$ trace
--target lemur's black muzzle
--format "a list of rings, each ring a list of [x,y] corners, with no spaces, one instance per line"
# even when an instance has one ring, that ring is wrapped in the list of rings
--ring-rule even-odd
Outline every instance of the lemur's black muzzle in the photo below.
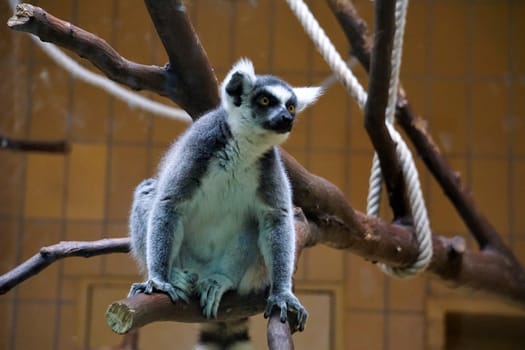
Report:
[[[267,122],[265,126],[267,129],[272,130],[278,133],[286,133],[291,131],[293,124],[294,120],[293,116],[286,112],[282,112]]]

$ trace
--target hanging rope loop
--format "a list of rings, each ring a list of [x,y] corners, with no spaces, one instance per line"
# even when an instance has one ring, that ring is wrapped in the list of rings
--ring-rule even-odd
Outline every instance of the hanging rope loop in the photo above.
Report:
[[[408,267],[391,267],[384,264],[379,264],[380,268],[387,274],[398,277],[406,277],[413,276],[426,269],[432,259],[432,237],[427,212],[422,194],[418,173],[410,151],[402,138],[393,125],[399,81],[399,75],[408,0],[396,0],[396,30],[394,36],[392,55],[392,69],[389,87],[389,98],[385,114],[385,120],[387,128],[393,140],[397,145],[396,150],[399,159],[407,189],[411,212],[414,222],[414,230],[418,246],[418,256],[414,264]],[[341,57],[328,37],[306,5],[303,0],[287,0],[288,5],[312,40],[322,56],[352,97],[356,99],[358,105],[363,111],[368,95]],[[370,179],[370,187],[367,202],[367,215],[378,216],[381,199],[382,174],[378,157],[375,153]]]

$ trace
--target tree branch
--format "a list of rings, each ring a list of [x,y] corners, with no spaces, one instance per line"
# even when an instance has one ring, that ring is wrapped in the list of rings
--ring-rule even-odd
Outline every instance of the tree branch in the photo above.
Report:
[[[504,243],[496,230],[476,205],[471,193],[462,183],[458,172],[454,171],[444,157],[426,127],[428,123],[426,122],[412,110],[404,91],[400,88],[396,113],[397,120],[417,150],[418,154],[439,184],[460,215],[472,234],[475,238],[481,250],[488,249],[494,249],[508,255],[513,255],[510,250]],[[352,49],[352,54],[356,56],[364,68],[368,71],[371,53],[369,44],[370,40],[364,22],[360,17],[351,0],[327,0],[329,5],[344,31]]]
[[[111,79],[135,90],[149,90],[163,96],[168,96],[165,89],[169,76],[167,70],[157,66],[137,64],[122,57],[104,40],[68,22],[58,19],[41,8],[28,4],[23,3],[17,5],[15,14],[8,20],[7,25],[12,29],[30,33],[39,37],[41,41],[50,42],[69,50],[88,60]],[[172,95],[177,91],[173,88]]]
[[[394,213],[394,219],[402,219],[410,216],[410,211],[406,188],[401,167],[396,150],[396,144],[392,139],[385,125],[385,112],[388,101],[390,76],[391,72],[391,56],[395,26],[395,0],[375,0],[375,38],[371,58],[368,98],[364,109],[365,121],[365,127],[379,158],[384,181],[386,185],[390,206]]]
[[[4,149],[13,151],[32,152],[55,153],[70,153],[70,145],[65,141],[33,141],[16,139],[10,138],[4,135],[0,134],[0,149]]]
[[[107,239],[91,242],[72,241],[68,242],[63,242],[50,246],[41,248],[40,252],[5,274],[0,277],[0,295],[7,293],[12,288],[38,273],[56,261],[68,257],[81,257],[88,258],[94,256],[113,253],[125,253],[129,252],[129,239],[125,238],[116,238],[114,239]]]
[[[194,30],[182,0],[145,0],[146,6],[160,38],[169,57],[169,65],[168,69],[171,78],[166,86],[167,94],[171,99],[175,101],[195,119],[205,112],[218,106],[219,100],[217,81],[205,52]],[[179,79],[174,80],[175,76]],[[174,87],[176,94],[173,93]]]

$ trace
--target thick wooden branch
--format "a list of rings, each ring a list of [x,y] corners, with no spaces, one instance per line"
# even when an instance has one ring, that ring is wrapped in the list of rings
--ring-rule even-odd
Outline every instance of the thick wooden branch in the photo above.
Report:
[[[12,29],[37,35],[43,42],[51,42],[72,52],[88,60],[111,79],[135,90],[149,90],[163,96],[167,96],[166,85],[170,76],[166,69],[157,66],[137,64],[124,58],[119,54],[104,40],[68,22],[58,19],[41,8],[28,4],[23,3],[17,5],[15,14],[8,20],[7,25]],[[176,96],[176,89],[172,88],[171,94]]]
[[[182,0],[145,0],[146,6],[160,38],[168,55],[170,76],[177,77],[177,81],[169,80],[166,87],[168,96],[175,101],[195,119],[205,112],[217,106],[219,102],[219,97],[216,79],[206,54],[194,30]],[[174,88],[176,93],[172,94]]]
[[[72,241],[68,242],[61,242],[52,246],[44,247],[35,255],[10,271],[0,277],[0,295],[5,294],[14,287],[43,270],[56,261],[68,257],[81,257],[88,258],[94,256],[113,253],[125,253],[129,252],[129,239],[125,238],[117,238],[113,239],[105,239],[93,242],[76,242]]]
[[[390,206],[394,213],[394,219],[402,219],[410,216],[409,203],[405,184],[400,163],[397,155],[395,143],[392,139],[385,125],[385,112],[388,102],[389,86],[391,71],[391,54],[393,43],[393,37],[395,29],[395,20],[394,16],[395,0],[376,0],[375,5],[375,33],[371,59],[368,97],[365,107],[365,126],[380,161],[384,181],[386,185]]]
[[[24,140],[10,138],[6,136],[0,134],[0,149],[11,150],[9,151],[31,152],[54,153],[60,153],[64,154],[70,152],[70,145],[65,141],[46,141]]]
[[[479,245],[480,249],[495,249],[507,254],[513,255],[502,240],[497,231],[476,205],[471,193],[462,182],[459,173],[454,171],[441,152],[427,129],[428,123],[413,111],[408,101],[404,91],[400,88],[396,113],[397,120],[415,147],[419,155],[460,215]],[[344,31],[352,49],[352,53],[360,62],[368,72],[371,53],[369,42],[370,38],[363,20],[360,17],[351,0],[327,0],[329,5]]]
[[[120,334],[124,334],[128,332],[142,327],[150,323],[158,321],[173,321],[191,323],[201,323],[209,321],[202,314],[199,300],[194,296],[188,304],[183,301],[173,303],[167,294],[140,294],[112,303],[106,311],[106,321],[113,331]],[[262,313],[266,305],[266,293],[251,294],[246,296],[240,296],[233,292],[227,292],[223,297],[219,306],[218,317],[213,321],[229,321],[252,316]]]

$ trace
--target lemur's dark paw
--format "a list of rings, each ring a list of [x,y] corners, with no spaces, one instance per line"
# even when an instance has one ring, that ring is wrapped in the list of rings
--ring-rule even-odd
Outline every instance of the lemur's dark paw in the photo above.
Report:
[[[189,295],[185,291],[178,288],[172,285],[171,283],[159,280],[154,278],[141,283],[134,283],[131,287],[128,296],[131,296],[139,293],[150,294],[157,292],[162,292],[168,295],[173,302],[175,302],[181,299],[188,303],[189,303]]]
[[[298,299],[291,293],[286,292],[284,293],[270,294],[267,301],[267,305],[265,310],[264,317],[267,318],[271,315],[272,311],[275,307],[279,309],[280,315],[280,321],[284,323],[287,321],[288,311],[296,315],[296,330],[303,331],[305,326],[306,320],[308,316],[308,313],[304,307],[300,303]]]
[[[156,180],[151,178],[150,179],[146,179],[141,182],[137,187],[136,190],[136,194],[145,195],[147,195],[151,193],[155,190],[156,184]]]

